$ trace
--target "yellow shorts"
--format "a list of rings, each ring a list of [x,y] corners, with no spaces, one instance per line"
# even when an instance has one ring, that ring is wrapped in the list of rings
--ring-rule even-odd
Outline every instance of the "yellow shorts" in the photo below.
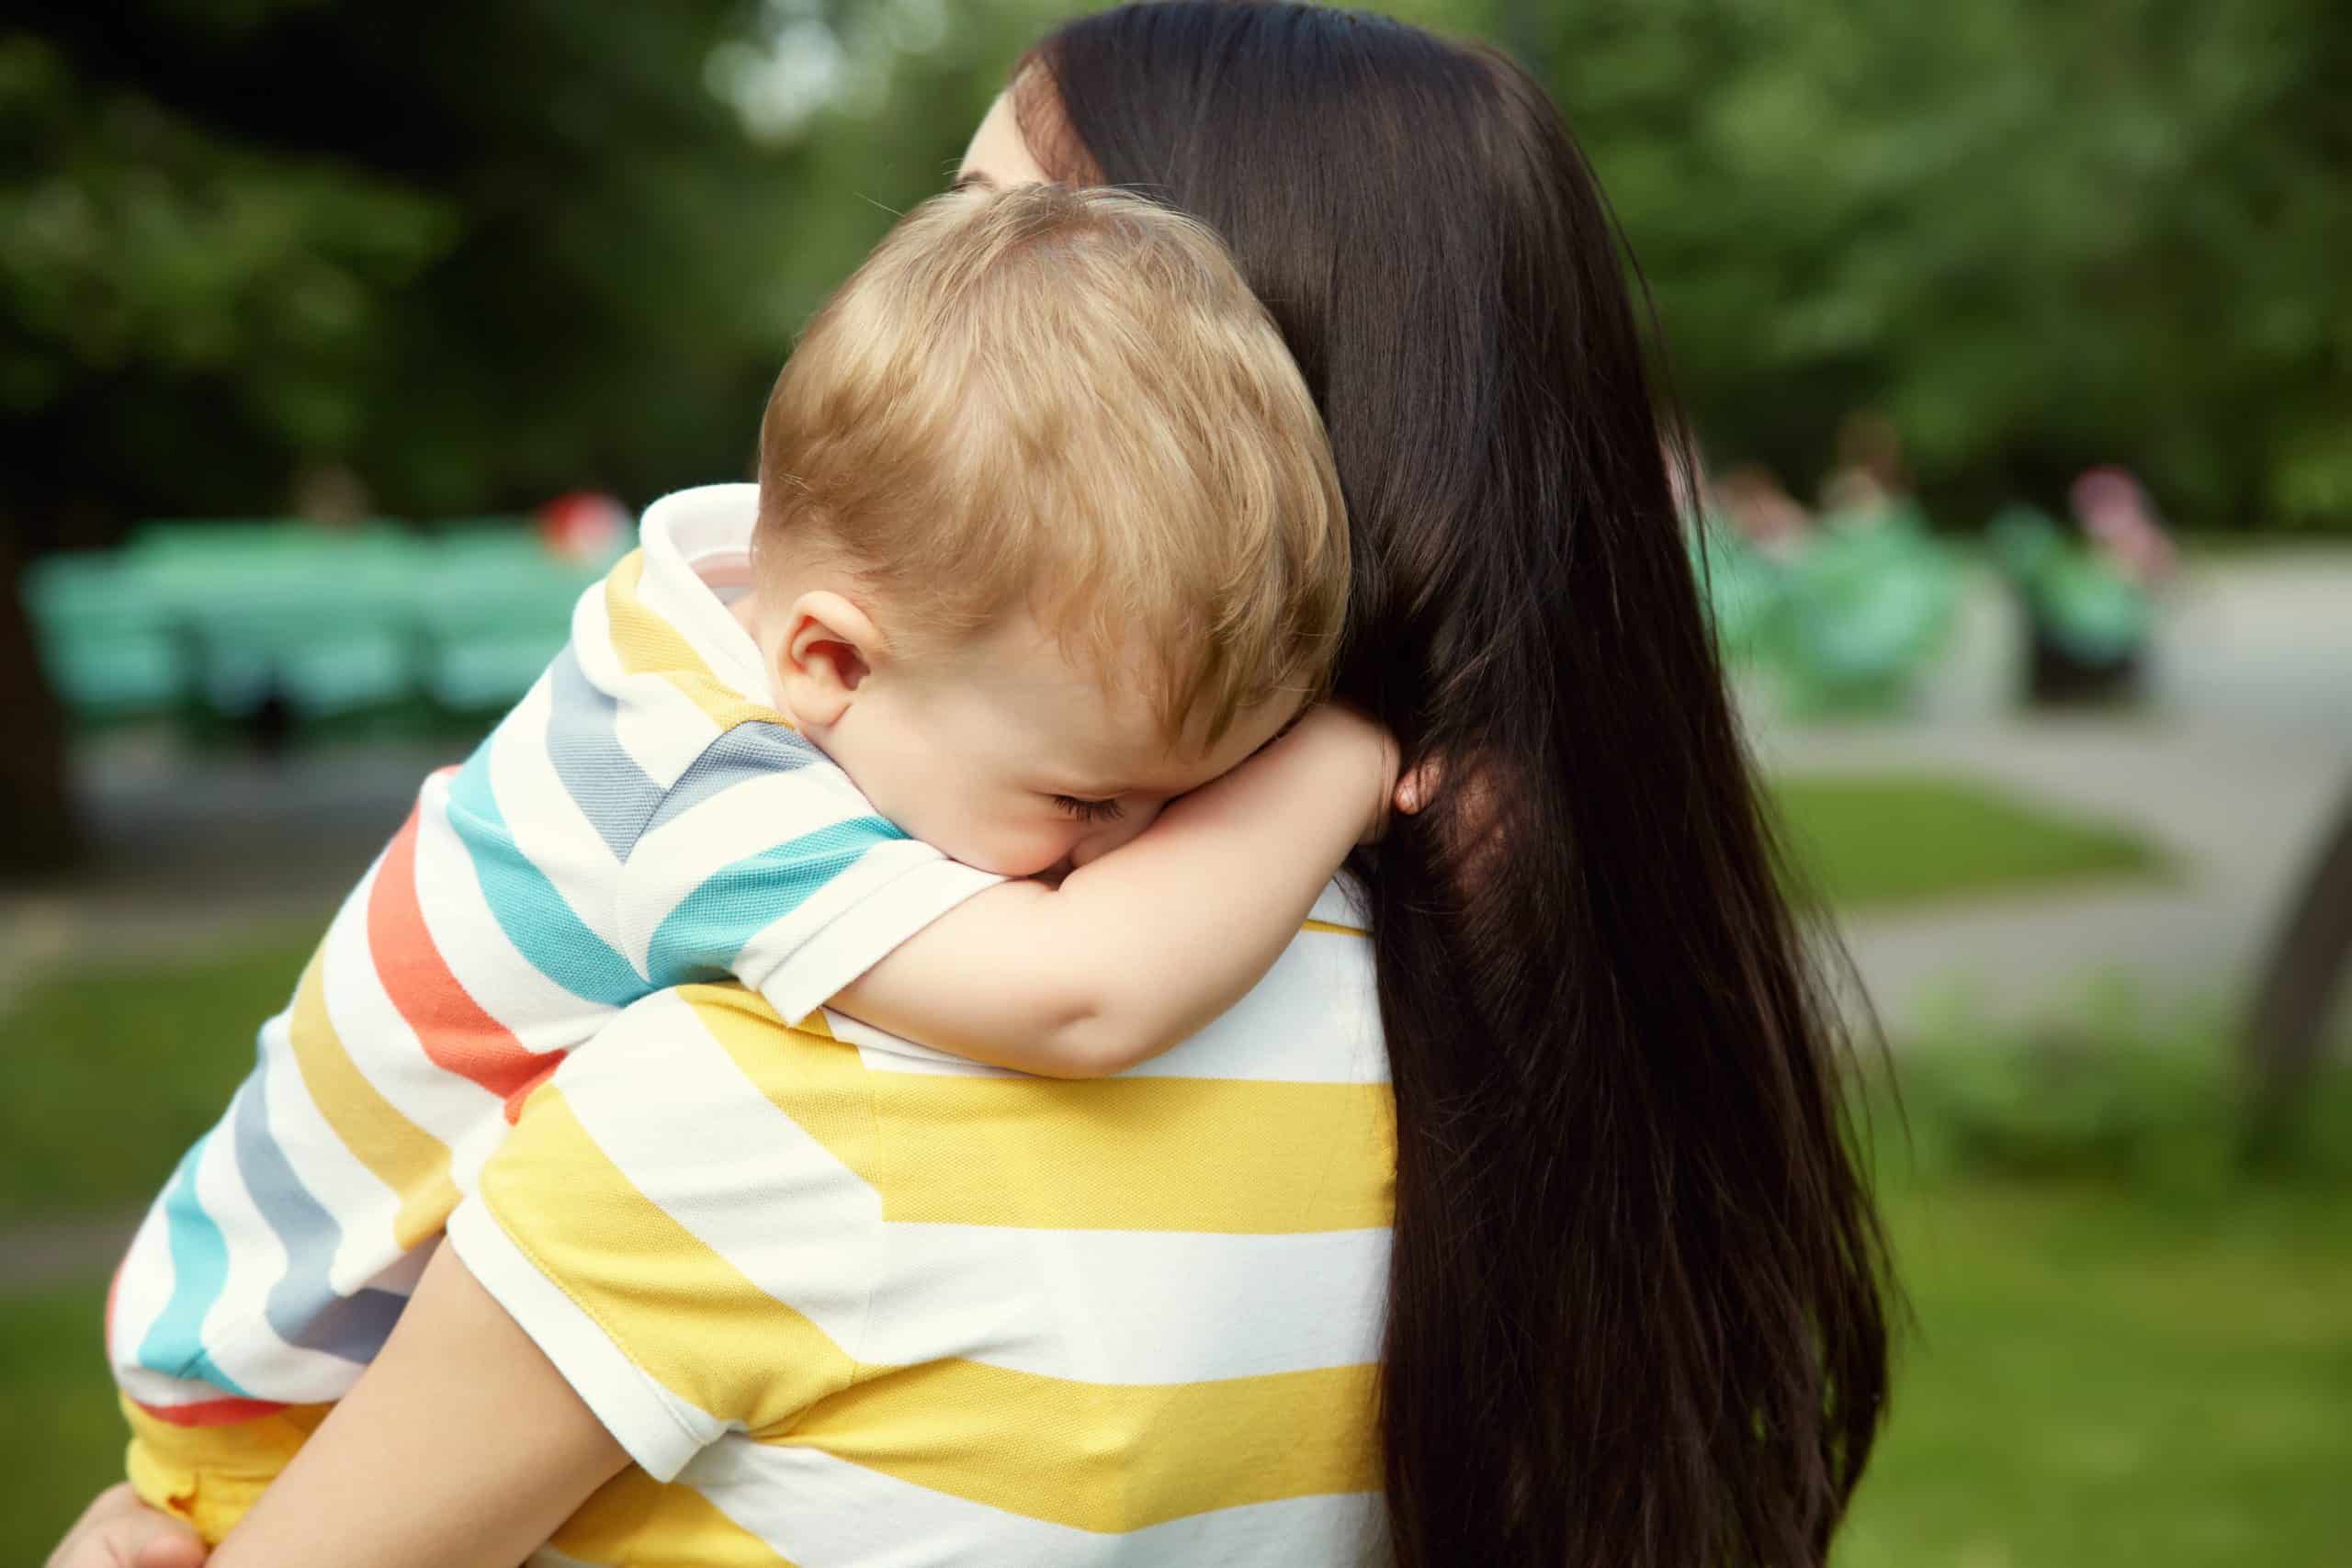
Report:
[[[248,1421],[209,1427],[181,1427],[157,1419],[125,1398],[120,1402],[132,1433],[127,1458],[128,1476],[142,1502],[191,1524],[209,1544],[217,1545],[288,1463],[333,1406],[325,1404],[294,1406]]]

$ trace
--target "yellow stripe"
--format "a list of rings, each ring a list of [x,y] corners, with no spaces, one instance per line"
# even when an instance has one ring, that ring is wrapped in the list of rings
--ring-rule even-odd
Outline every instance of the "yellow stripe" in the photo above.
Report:
[[[297,991],[288,1020],[289,1043],[303,1080],[315,1104],[347,1149],[401,1198],[392,1230],[398,1246],[405,1251],[441,1231],[458,1199],[450,1177],[448,1146],[407,1118],[370,1083],[340,1040],[324,998],[323,950],[311,963]]]
[[[778,1107],[879,1192],[888,1221],[1038,1228],[1162,1230],[1234,1234],[1295,1234],[1386,1226],[1393,1217],[1394,1111],[1386,1084],[1328,1084],[1169,1077],[1129,1077],[1083,1081],[867,1072],[854,1051],[799,1031],[779,1032],[773,1011],[739,987],[693,987],[683,994],[743,1072]],[[887,1139],[874,1131],[877,1118],[896,1123]]]
[[[810,1447],[918,1485],[1030,1517],[1097,1532],[1124,1532],[1219,1508],[1295,1497],[1372,1491],[1381,1484],[1374,1417],[1377,1368],[1364,1365],[1170,1385],[1092,1385],[956,1359],[874,1375],[820,1404],[772,1442]]]
[[[181,1427],[157,1419],[123,1395],[118,1402],[132,1433],[126,1455],[126,1472],[141,1502],[192,1525],[209,1545],[217,1545],[252,1507],[333,1408],[326,1404],[288,1406],[253,1419],[206,1427]]]
[[[723,729],[748,722],[789,723],[775,707],[751,700],[715,675],[675,627],[643,604],[640,592],[645,554],[640,547],[621,560],[605,579],[605,599],[610,639],[624,671],[632,674],[652,673],[665,678]]]
[[[1315,919],[1308,919],[1303,923],[1302,931],[1363,937],[1369,934],[1364,929]]]
[[[637,1366],[681,1398],[715,1416],[762,1425],[787,1418],[851,1381],[853,1363],[827,1335],[798,1312],[771,1296],[639,1190],[586,1133],[558,1087],[552,1083],[532,1098],[526,1114],[481,1177],[481,1196],[511,1238],[547,1279],[558,1284]]]
[[[792,1568],[791,1562],[765,1542],[732,1520],[697,1491],[684,1484],[658,1483],[632,1466],[598,1490],[554,1535],[548,1544],[564,1555],[590,1563],[617,1565],[686,1559],[708,1568]]]

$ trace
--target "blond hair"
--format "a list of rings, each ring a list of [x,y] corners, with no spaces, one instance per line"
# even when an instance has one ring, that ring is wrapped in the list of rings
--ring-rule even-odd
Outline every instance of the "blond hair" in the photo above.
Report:
[[[762,428],[757,559],[813,547],[839,552],[917,641],[972,634],[1014,608],[1031,608],[1074,658],[1092,660],[1108,684],[1141,680],[1166,730],[1219,738],[1236,716],[1288,691],[1311,698],[1327,687],[1345,611],[1348,556],[1344,506],[1319,414],[1274,325],[1210,230],[1171,210],[1116,191],[1037,185],[952,191],[911,210],[816,316],[775,384]],[[1148,668],[1121,667],[1140,649]]]

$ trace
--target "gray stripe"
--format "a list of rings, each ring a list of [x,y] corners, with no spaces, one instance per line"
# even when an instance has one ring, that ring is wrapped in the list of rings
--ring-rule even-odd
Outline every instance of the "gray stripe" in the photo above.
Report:
[[[646,823],[643,832],[647,834],[724,789],[759,776],[792,772],[821,760],[821,753],[800,734],[783,725],[753,721],[734,727],[707,748],[678,780]]]
[[[362,1364],[370,1361],[379,1350],[406,1301],[403,1296],[369,1286],[346,1298],[335,1291],[329,1277],[342,1235],[334,1217],[314,1199],[294,1173],[266,1124],[266,1086],[268,1066],[266,1055],[237,1096],[233,1109],[236,1165],[254,1203],[285,1247],[286,1269],[268,1291],[264,1312],[273,1330],[286,1342]]]
[[[662,798],[662,790],[620,744],[616,728],[618,701],[590,683],[571,644],[567,644],[550,668],[551,701],[546,738],[552,765],[571,795],[617,860],[626,858],[640,829]]]

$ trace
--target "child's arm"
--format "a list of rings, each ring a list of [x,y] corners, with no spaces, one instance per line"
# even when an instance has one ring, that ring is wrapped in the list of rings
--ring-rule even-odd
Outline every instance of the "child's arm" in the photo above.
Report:
[[[535,1343],[474,1277],[451,1247],[442,1246],[426,1268],[413,1297],[377,1360],[209,1561],[210,1568],[334,1562],[348,1568],[419,1563],[448,1568],[510,1568],[531,1554],[599,1485],[627,1466],[627,1453]]]
[[[1135,840],[1069,874],[1057,889],[1035,882],[1010,883],[970,898],[913,936],[838,995],[833,1005],[873,1026],[983,1062],[1062,1077],[1112,1074],[1172,1047],[1238,1001],[1273,964],[1351,850],[1375,829],[1396,783],[1393,743],[1369,720],[1326,704],[1232,773],[1174,802]]]

